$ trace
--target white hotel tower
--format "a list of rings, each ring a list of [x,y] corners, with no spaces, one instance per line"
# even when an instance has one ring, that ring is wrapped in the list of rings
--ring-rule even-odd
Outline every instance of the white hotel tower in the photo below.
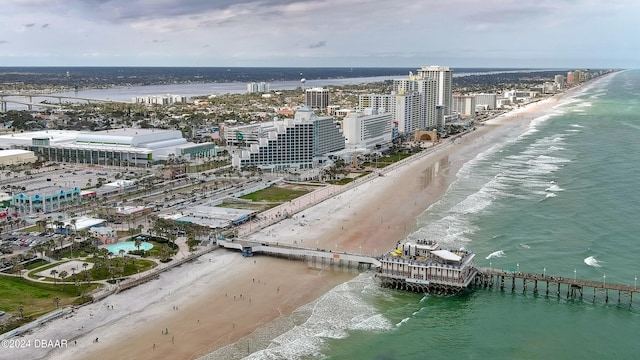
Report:
[[[436,105],[444,105],[444,115],[450,115],[452,111],[452,82],[453,72],[448,66],[424,66],[417,70],[419,71],[416,78],[423,79],[434,79],[436,82]]]

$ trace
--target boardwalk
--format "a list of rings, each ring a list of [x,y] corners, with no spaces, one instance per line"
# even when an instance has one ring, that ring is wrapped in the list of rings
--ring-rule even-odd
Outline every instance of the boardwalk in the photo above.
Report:
[[[508,272],[500,269],[490,268],[477,268],[478,274],[476,277],[475,285],[481,287],[490,287],[499,286],[500,290],[510,286],[512,291],[515,291],[518,283],[522,285],[523,293],[530,289],[536,294],[543,291],[547,296],[554,293],[560,298],[566,289],[566,298],[578,298],[582,299],[586,290],[591,289],[593,293],[593,300],[595,302],[597,295],[603,294],[606,304],[610,299],[610,291],[618,294],[617,299],[620,304],[623,295],[629,295],[629,305],[633,300],[633,294],[639,292],[636,286],[630,286],[622,284],[611,283],[607,283],[605,278],[601,281],[595,281],[561,277],[542,274],[535,274],[516,272]]]

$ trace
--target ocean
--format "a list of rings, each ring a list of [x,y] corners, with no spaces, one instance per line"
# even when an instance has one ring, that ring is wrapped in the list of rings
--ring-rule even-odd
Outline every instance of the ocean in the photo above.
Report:
[[[418,230],[408,237],[435,239],[450,248],[464,248],[475,252],[477,266],[633,285],[639,272],[640,222],[636,219],[640,198],[636,180],[640,177],[640,162],[636,162],[640,150],[640,71],[625,71],[595,81],[555,106],[524,129],[514,130],[505,140],[479,149],[476,157],[464,165],[442,199],[418,217]],[[617,294],[611,293],[608,305],[600,295],[593,303],[591,292],[586,292],[583,299],[567,299],[564,291],[560,297],[508,289],[479,289],[463,296],[442,298],[377,287],[372,273],[362,273],[353,280],[340,285],[318,300],[299,309],[289,319],[290,330],[284,331],[263,350],[251,353],[250,359],[562,359],[574,358],[625,359],[637,358],[640,347],[637,337],[640,332],[640,295],[630,307],[628,295],[618,305]]]

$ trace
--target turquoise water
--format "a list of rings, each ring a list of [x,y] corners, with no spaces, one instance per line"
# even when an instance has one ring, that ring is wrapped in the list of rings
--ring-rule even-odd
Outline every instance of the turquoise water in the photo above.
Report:
[[[498,143],[486,145],[473,160],[465,164],[443,198],[418,218],[419,230],[409,237],[435,239],[449,247],[462,247],[475,252],[477,265],[528,272],[633,285],[639,272],[640,226],[637,216],[640,198],[637,184],[640,174],[640,71],[625,71],[597,81],[549,111],[548,115],[535,119],[530,127],[518,129]],[[253,354],[251,358],[350,359],[565,359],[573,358],[624,359],[637,358],[640,347],[636,336],[640,333],[640,296],[631,307],[627,296],[618,305],[616,292],[607,305],[600,296],[594,303],[588,291],[583,300],[529,293],[482,289],[461,297],[441,298],[378,288],[369,273],[363,275],[336,288],[324,297],[300,311],[310,314],[309,319],[273,341],[268,349]]]
[[[114,244],[107,247],[107,250],[115,255],[119,255],[119,250],[124,250],[126,253],[130,251],[134,251],[138,249],[133,241],[129,241],[127,242],[123,242]],[[147,242],[142,242],[140,246],[140,250],[144,250],[147,251],[154,247],[152,244]]]

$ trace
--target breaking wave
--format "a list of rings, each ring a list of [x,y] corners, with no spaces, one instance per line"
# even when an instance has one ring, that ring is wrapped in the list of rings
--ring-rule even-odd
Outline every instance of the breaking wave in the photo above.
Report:
[[[492,253],[487,256],[486,259],[497,258],[505,257],[506,255],[503,250],[499,250]]]
[[[597,267],[601,267],[601,262],[597,260],[594,256],[591,256],[584,259],[584,263],[590,266]]]

